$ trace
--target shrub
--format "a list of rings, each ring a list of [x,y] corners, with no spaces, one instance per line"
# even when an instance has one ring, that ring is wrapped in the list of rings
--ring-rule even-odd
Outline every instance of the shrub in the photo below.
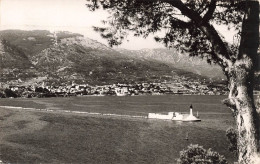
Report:
[[[12,97],[16,98],[17,96],[17,94],[10,89],[5,89],[4,94],[5,92],[6,97]]]
[[[225,157],[216,152],[215,152],[210,149],[207,150],[202,147],[203,146],[195,145],[189,145],[187,149],[180,152],[180,158],[176,160],[178,164],[227,164]]]
[[[6,97],[4,91],[0,91],[0,98],[5,98]]]
[[[237,130],[236,130],[233,128],[229,128],[228,130],[227,128],[226,135],[226,136],[228,140],[230,143],[229,148],[228,146],[229,150],[229,151],[233,152],[236,157],[238,156],[237,143]]]

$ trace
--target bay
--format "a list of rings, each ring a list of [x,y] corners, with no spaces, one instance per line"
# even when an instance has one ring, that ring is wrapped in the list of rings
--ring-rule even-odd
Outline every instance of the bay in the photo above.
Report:
[[[213,96],[203,95],[199,96],[195,95],[163,95],[159,96],[128,96],[124,97],[110,96],[93,96],[79,97],[57,98],[25,99],[0,99],[0,106],[12,106],[28,108],[44,109],[77,111],[92,112],[106,114],[106,113],[123,115],[138,116],[146,116],[151,112],[161,113],[172,112],[189,112],[189,107],[192,103],[194,114],[196,115],[198,110],[199,117],[203,121],[190,123],[188,122],[181,122],[147,119],[137,119],[137,121],[129,119],[122,119],[127,122],[134,122],[134,125],[139,129],[132,129],[131,124],[122,130],[123,135],[125,133],[127,137],[122,139],[123,145],[119,146],[119,148],[123,152],[111,153],[119,155],[119,163],[128,159],[129,163],[134,162],[134,159],[140,161],[146,161],[143,163],[149,163],[156,159],[148,159],[147,155],[151,153],[157,156],[159,163],[169,162],[168,160],[176,159],[179,155],[179,151],[184,149],[191,144],[198,144],[206,148],[210,148],[224,155],[232,163],[234,160],[233,154],[228,151],[228,146],[229,144],[225,136],[225,131],[230,127],[234,126],[234,120],[230,110],[220,102],[227,97],[225,96]],[[133,142],[143,143],[140,149],[140,145],[130,146],[137,155],[138,157],[127,159],[129,158],[128,146],[124,144],[129,142],[135,138]],[[107,141],[118,140],[118,136],[114,136],[110,133]],[[139,137],[128,135],[126,134],[136,130]],[[103,120],[101,124],[109,124],[113,118],[107,118],[105,122]],[[184,139],[188,133],[189,140]],[[114,127],[121,125],[113,125]],[[125,156],[126,150],[128,154]],[[98,120],[96,123],[100,123]],[[101,133],[103,135],[109,135]],[[18,142],[16,139],[14,142]]]

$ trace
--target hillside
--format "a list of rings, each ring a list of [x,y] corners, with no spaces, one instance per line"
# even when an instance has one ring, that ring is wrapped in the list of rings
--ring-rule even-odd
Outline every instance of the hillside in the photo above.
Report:
[[[11,44],[6,40],[2,39],[4,40],[0,40],[0,82],[4,82],[14,80],[21,79],[19,78],[26,79],[36,77],[36,73],[35,75],[36,70],[33,66],[33,65],[29,60],[29,59],[23,51],[19,48]]]
[[[37,77],[46,77],[44,79],[50,82],[61,83],[70,82],[74,81],[80,83],[88,83],[94,85],[101,84],[124,83],[147,82],[157,82],[166,80],[170,80],[174,77],[184,76],[199,79],[206,78],[203,76],[199,76],[186,70],[179,69],[179,65],[170,64],[162,60],[153,60],[145,55],[141,59],[139,55],[133,55],[126,51],[122,53],[110,48],[105,45],[81,35],[68,32],[59,32],[51,33],[48,31],[42,31],[38,30],[34,31],[10,30],[0,31],[0,38],[1,42],[0,46],[1,52],[1,82],[7,82],[11,80],[29,81]]]
[[[119,49],[115,49],[119,52],[123,54],[137,58],[149,60],[162,62],[170,66],[177,68],[200,75],[215,79],[216,80],[220,80],[224,78],[225,78],[222,71],[219,66],[213,64],[211,65],[209,64],[204,60],[200,58],[196,57],[191,57],[187,55],[189,54],[181,54],[175,50],[173,49],[165,49],[161,48],[159,49],[147,49],[135,50]]]
[[[10,68],[25,69],[29,68],[31,65],[28,58],[22,50],[15,46],[14,46],[7,41],[3,39],[4,40],[0,40],[0,50],[1,64],[1,68]]]

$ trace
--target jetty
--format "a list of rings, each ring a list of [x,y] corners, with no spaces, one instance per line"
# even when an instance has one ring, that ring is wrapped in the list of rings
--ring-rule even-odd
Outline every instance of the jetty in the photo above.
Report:
[[[168,112],[168,114],[154,113],[148,113],[148,117],[146,117],[150,119],[154,119],[171,120],[176,121],[193,122],[197,122],[202,120],[198,118],[198,114],[197,112],[197,117],[193,115],[193,108],[191,104],[190,109],[190,110],[189,114],[184,114],[177,112]]]

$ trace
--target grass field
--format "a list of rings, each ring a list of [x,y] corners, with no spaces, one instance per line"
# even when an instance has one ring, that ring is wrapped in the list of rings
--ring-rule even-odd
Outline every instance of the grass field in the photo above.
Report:
[[[136,118],[127,118],[99,116],[83,115],[78,114],[40,111],[28,111],[17,109],[10,109],[0,108],[0,159],[5,162],[10,163],[108,163],[175,163],[180,151],[184,149],[190,144],[198,144],[207,148],[211,148],[226,156],[230,163],[234,161],[234,157],[227,149],[228,143],[225,137],[225,129],[233,124],[229,114],[221,113],[225,110],[220,109],[220,113],[215,114],[204,112],[201,116],[203,121],[199,123],[178,123],[170,121],[155,120]],[[30,103],[24,103],[23,107],[30,107]],[[42,101],[46,104],[50,103],[51,99]],[[189,135],[189,140],[184,140],[188,131]],[[146,109],[151,106],[147,101]],[[20,99],[17,106],[22,104]],[[151,101],[156,105],[159,102]],[[61,99],[55,99],[54,101],[61,101]],[[60,107],[55,105],[52,107]]]

